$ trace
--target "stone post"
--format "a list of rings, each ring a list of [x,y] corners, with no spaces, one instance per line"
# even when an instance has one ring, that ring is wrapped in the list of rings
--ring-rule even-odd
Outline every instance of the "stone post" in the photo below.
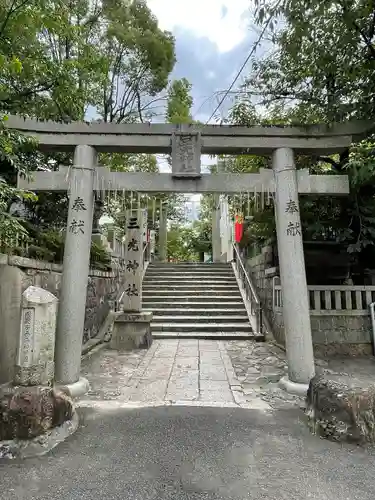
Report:
[[[123,312],[118,313],[115,321],[110,346],[112,349],[123,350],[130,350],[136,348],[148,348],[152,343],[151,325],[152,316],[152,312],[142,312],[142,305],[143,256],[143,230],[141,222],[143,217],[140,211],[137,211],[135,216],[129,213],[128,218],[125,247],[125,288],[122,301],[123,305]]]
[[[158,243],[159,249],[158,248],[159,261],[163,262],[167,261],[167,213],[165,207],[161,207],[159,217],[159,238]]]
[[[101,232],[99,221],[103,214],[104,210],[104,202],[98,197],[100,196],[95,195],[94,198],[94,206],[93,217],[92,234],[100,234]]]
[[[87,286],[89,270],[94,199],[94,169],[96,162],[96,152],[92,147],[81,145],[76,147],[74,158],[74,165],[71,172],[68,220],[65,241],[61,294],[57,325],[55,378],[57,383],[66,385],[72,394],[77,391],[87,391],[87,383],[84,379],[80,380],[81,355],[85,313]],[[68,387],[77,383],[77,387]]]
[[[220,211],[220,194],[213,194],[213,200],[214,204],[212,214],[212,260],[214,263],[221,262],[221,246],[220,223],[221,216]]]
[[[276,201],[275,206],[279,262],[283,301],[283,314],[284,320],[289,380],[285,376],[282,380],[283,387],[291,392],[305,394],[310,380],[315,372],[308,297],[301,224],[299,208],[297,175],[294,160],[293,150],[288,148],[276,149],[273,155],[273,169],[275,177],[276,191]]]
[[[150,232],[150,252],[151,260],[153,260],[155,255],[156,241],[156,231],[153,229],[151,229]]]
[[[15,376],[14,380],[15,384],[24,386],[43,385],[52,385],[54,377],[54,362],[55,340],[56,320],[58,299],[51,293],[41,288],[33,286],[29,286],[22,294],[22,303],[20,333],[17,361],[15,369]]]

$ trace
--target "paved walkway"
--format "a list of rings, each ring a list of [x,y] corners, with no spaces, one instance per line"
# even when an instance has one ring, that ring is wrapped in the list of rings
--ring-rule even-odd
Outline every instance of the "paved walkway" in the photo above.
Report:
[[[136,351],[129,353],[120,353],[106,349],[87,357],[83,365],[83,375],[89,379],[91,387],[89,394],[77,404],[81,406],[115,406],[130,407],[172,405],[241,407],[267,411],[284,405],[303,404],[301,399],[288,395],[278,388],[277,382],[286,371],[285,354],[275,346],[250,341],[242,342],[234,341],[230,342],[198,340],[156,340],[149,351]]]
[[[375,450],[331,442],[312,436],[303,419],[299,399],[291,399],[278,389],[276,381],[285,371],[285,354],[275,346],[250,342],[163,341],[155,341],[150,351],[137,351],[122,354],[103,349],[86,357],[82,369],[92,383],[90,393],[78,403],[80,426],[76,433],[46,456],[20,461],[0,462],[1,500],[140,500],[304,500],[372,500],[375,496]],[[323,369],[331,369],[326,362]]]

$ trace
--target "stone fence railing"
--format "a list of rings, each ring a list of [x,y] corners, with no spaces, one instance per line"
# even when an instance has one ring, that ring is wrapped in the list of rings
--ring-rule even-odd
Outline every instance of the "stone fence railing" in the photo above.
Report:
[[[375,301],[375,286],[354,286],[350,285],[330,286],[318,286],[314,285],[308,287],[310,306],[310,315],[317,315],[369,315],[369,305]],[[277,283],[277,278],[274,278],[273,295],[273,306],[275,311],[280,310],[283,308],[282,299],[281,285]]]
[[[310,319],[314,348],[315,352],[326,355],[345,354],[372,354],[372,331],[371,320],[368,305],[375,300],[375,286],[370,285],[358,286],[341,285],[337,286],[326,285],[322,286],[309,285],[308,290],[310,302]],[[247,269],[251,276],[256,287],[265,313],[270,321],[274,338],[281,344],[285,343],[285,331],[282,296],[279,274],[279,270],[274,264],[273,250],[271,246],[263,247],[261,254],[247,260]]]

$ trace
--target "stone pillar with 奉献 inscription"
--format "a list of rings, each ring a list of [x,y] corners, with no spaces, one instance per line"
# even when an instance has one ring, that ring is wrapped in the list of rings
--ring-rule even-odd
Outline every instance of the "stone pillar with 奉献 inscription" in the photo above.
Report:
[[[23,386],[52,385],[54,378],[54,362],[55,340],[56,322],[58,299],[50,292],[41,288],[33,286],[29,286],[22,294],[21,315],[20,333],[14,383]]]
[[[276,198],[275,209],[280,275],[283,294],[283,313],[285,329],[285,337],[288,365],[288,376],[282,379],[281,384],[289,391],[305,394],[309,383],[315,372],[309,305],[304,256],[301,221],[299,207],[297,174],[294,159],[293,149],[285,148],[276,149],[273,155],[273,168],[276,186]]]
[[[128,214],[128,219],[125,243],[125,287],[122,300],[122,311],[118,313],[114,325],[110,346],[112,349],[123,350],[130,350],[136,348],[146,348],[150,346],[152,342],[151,325],[152,313],[142,311],[142,291],[143,269],[143,223],[142,225],[143,214],[139,211]]]
[[[81,357],[87,289],[90,259],[92,229],[94,202],[94,171],[96,164],[96,152],[92,147],[81,145],[75,148],[74,163],[70,170],[69,199],[68,219],[65,240],[61,294],[57,325],[55,367],[55,378],[57,383],[64,386],[72,394],[76,392],[76,387],[70,387],[74,384],[83,389],[87,388],[87,381],[80,378]]]

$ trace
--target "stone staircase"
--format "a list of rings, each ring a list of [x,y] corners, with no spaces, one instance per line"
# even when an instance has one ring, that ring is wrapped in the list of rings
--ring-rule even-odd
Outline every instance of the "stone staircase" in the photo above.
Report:
[[[250,325],[246,309],[231,264],[190,264],[156,263],[148,266],[143,283],[143,310],[153,311],[152,331],[154,338],[199,338],[222,339],[250,339],[263,340],[262,336],[254,334]]]

